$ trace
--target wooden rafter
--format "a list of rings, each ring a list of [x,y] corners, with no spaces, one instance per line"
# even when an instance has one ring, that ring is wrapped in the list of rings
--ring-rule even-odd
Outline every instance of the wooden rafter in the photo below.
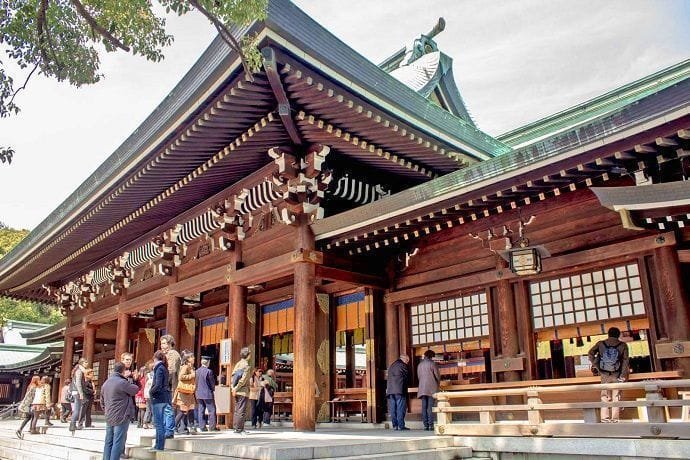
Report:
[[[302,145],[302,139],[292,117],[292,111],[290,101],[286,93],[281,80],[276,59],[275,51],[271,47],[266,47],[261,50],[263,61],[263,65],[271,87],[278,103],[278,113],[293,143],[297,145]]]

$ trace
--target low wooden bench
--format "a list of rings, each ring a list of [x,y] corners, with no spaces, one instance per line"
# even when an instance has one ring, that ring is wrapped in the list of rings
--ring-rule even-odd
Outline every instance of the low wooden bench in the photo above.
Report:
[[[331,422],[341,422],[343,417],[347,422],[349,414],[355,413],[359,415],[362,423],[367,422],[367,388],[347,388],[343,389],[338,389],[334,390],[334,398],[329,401],[331,408]]]
[[[275,392],[273,396],[273,420],[280,420],[287,419],[291,418],[292,414],[293,395],[292,392]]]

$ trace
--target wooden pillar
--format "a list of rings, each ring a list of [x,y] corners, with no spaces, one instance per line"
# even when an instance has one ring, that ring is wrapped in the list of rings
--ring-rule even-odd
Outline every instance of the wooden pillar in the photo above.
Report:
[[[115,350],[115,360],[119,362],[121,354],[128,351],[129,329],[129,324],[130,316],[126,313],[118,312],[117,323],[116,339]]]
[[[656,296],[659,303],[658,308],[663,324],[663,328],[666,332],[670,341],[687,340],[690,336],[690,325],[688,313],[688,301],[684,290],[677,251],[675,246],[663,246],[654,250],[654,262],[655,268],[653,275],[655,280],[654,285],[657,291]],[[683,369],[685,375],[690,375],[690,358],[677,358],[666,362],[674,369]]]
[[[73,358],[74,350],[74,338],[70,336],[65,336],[65,340],[64,345],[62,362],[61,369],[61,377],[60,386],[63,385],[67,378],[70,378],[72,367]]]
[[[383,338],[385,314],[383,300],[383,292],[379,290],[367,289],[365,300],[366,326],[367,337],[366,350],[367,406],[367,418],[370,423],[383,423],[386,406],[384,373],[389,363],[386,362],[386,342]]]
[[[515,295],[517,324],[520,349],[520,354],[525,358],[525,369],[523,373],[523,380],[532,380],[537,378],[536,363],[537,365],[536,345],[534,337],[534,330],[530,306],[528,287],[528,282],[521,280],[516,284]]]
[[[229,285],[229,333],[232,340],[231,345],[232,347],[231,352],[233,365],[238,361],[241,348],[247,346],[245,334],[246,328],[246,299],[247,291],[245,286]],[[230,378],[229,372],[227,377]]]
[[[93,361],[95,350],[95,344],[97,329],[97,325],[86,325],[84,332],[83,357],[88,363],[91,367],[93,365]]]
[[[386,348],[386,367],[393,363],[400,356],[400,341],[398,323],[399,325],[398,316],[398,306],[390,302],[385,302],[385,326]]]
[[[181,319],[181,314],[182,298],[174,296],[168,297],[166,312],[166,334],[171,335],[175,341],[175,348],[178,349],[180,345]]]
[[[510,281],[505,279],[501,279],[497,282],[496,291],[496,302],[498,317],[498,333],[500,341],[501,352],[502,358],[513,358],[517,356],[519,349],[519,345],[518,330],[516,316],[516,311],[513,293]],[[518,371],[506,371],[501,373],[503,376],[503,381],[517,381],[521,379]],[[497,270],[507,274],[508,266],[507,262],[500,257],[497,257]]]
[[[345,370],[346,368],[346,388],[354,388],[356,380],[355,358],[354,335],[354,331],[345,331],[346,363]]]
[[[294,333],[293,392],[293,417],[295,430],[308,431],[315,431],[316,410],[315,397],[315,373],[316,363],[315,336],[316,332],[314,319],[316,314],[315,308],[315,264],[305,261],[295,262],[294,275],[294,306],[295,310]],[[315,246],[314,235],[308,222],[308,216],[301,214],[297,232],[297,251],[313,250]]]

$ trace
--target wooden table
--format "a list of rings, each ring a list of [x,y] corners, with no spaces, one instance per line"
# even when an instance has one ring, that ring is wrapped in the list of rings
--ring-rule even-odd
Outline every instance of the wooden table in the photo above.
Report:
[[[361,420],[362,424],[367,422],[367,414],[366,409],[367,399],[341,399],[337,398],[329,401],[331,405],[331,422],[342,422],[342,417],[344,416],[346,422],[348,420],[346,407],[349,405],[355,405],[359,404]]]

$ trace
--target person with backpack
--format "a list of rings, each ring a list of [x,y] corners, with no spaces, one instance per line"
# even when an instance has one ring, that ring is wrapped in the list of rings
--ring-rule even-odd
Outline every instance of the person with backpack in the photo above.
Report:
[[[627,380],[629,373],[629,353],[627,344],[619,340],[621,333],[620,329],[611,326],[608,331],[608,338],[597,342],[590,350],[588,354],[592,366],[592,370],[595,375],[600,375],[601,379],[601,383],[619,383]],[[605,423],[616,423],[619,421],[620,407],[614,407],[610,409],[604,406],[601,410],[601,421]],[[601,390],[601,402],[620,402],[621,390]]]

